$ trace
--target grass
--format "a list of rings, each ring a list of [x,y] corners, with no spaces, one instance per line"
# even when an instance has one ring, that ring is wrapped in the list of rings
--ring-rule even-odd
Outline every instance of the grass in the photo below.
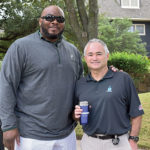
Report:
[[[144,109],[145,114],[143,116],[142,125],[139,137],[140,137],[140,139],[138,143],[138,145],[139,147],[144,149],[146,150],[150,150],[150,92],[147,93],[139,94],[140,99],[143,107]],[[77,139],[81,139],[83,134],[82,126],[78,124],[75,130],[76,132]]]
[[[139,94],[140,99],[143,107],[144,109],[145,114],[143,116],[142,127],[140,132],[140,136],[139,147],[148,149],[150,150],[150,92],[147,93]]]

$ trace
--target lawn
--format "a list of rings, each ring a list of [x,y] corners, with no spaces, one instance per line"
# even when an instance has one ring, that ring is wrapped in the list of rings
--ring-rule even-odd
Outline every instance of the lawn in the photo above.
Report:
[[[143,148],[149,148],[150,150],[150,92],[148,93],[139,94],[140,99],[143,107],[144,109],[145,114],[143,116],[142,127],[140,133],[140,137],[139,146]]]
[[[145,114],[143,116],[142,127],[140,133],[140,141],[138,143],[139,147],[142,148],[147,149],[145,150],[150,150],[150,92],[148,93],[139,94],[140,99],[143,107],[144,109]],[[76,130],[77,139],[81,139],[83,132],[82,128],[78,123],[78,125],[75,130]]]

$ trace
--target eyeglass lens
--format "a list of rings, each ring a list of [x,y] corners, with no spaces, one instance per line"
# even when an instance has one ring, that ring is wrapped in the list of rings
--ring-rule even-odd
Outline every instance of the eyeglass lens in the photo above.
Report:
[[[45,16],[41,17],[41,18],[46,20],[47,21],[54,22],[52,21],[57,20],[58,23],[63,23],[65,20],[66,19],[62,16],[58,16],[49,15]]]

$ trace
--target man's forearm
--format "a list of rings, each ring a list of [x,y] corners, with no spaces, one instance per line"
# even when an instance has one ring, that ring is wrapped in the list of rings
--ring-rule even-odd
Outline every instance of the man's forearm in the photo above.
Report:
[[[142,119],[142,116],[137,116],[139,117],[132,118],[131,120],[132,128],[131,126],[130,136],[138,136],[140,131]]]

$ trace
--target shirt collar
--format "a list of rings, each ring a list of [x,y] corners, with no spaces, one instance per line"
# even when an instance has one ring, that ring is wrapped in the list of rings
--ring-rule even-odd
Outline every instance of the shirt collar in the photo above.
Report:
[[[44,38],[39,29],[38,31],[38,35],[39,33],[40,38],[44,40],[57,46],[59,42],[60,43],[62,40],[62,35],[57,41],[53,42],[49,41]]]
[[[99,82],[106,79],[114,77],[113,76],[114,72],[110,69],[108,69],[107,73],[105,75],[100,81],[96,81],[91,75],[91,73],[89,73],[86,77],[86,81],[89,82],[90,81]]]

